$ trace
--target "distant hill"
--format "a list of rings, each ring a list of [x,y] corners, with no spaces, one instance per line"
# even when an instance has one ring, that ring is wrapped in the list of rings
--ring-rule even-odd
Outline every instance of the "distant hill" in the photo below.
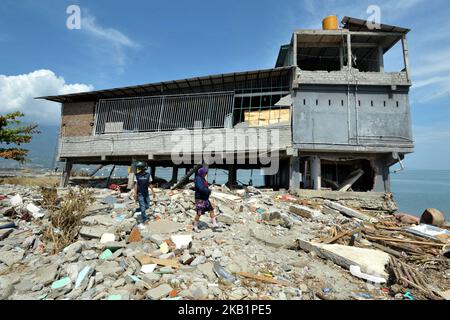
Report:
[[[51,169],[55,165],[56,149],[58,138],[58,126],[42,126],[40,124],[38,128],[41,134],[35,135],[30,143],[22,145],[25,148],[29,150],[29,157],[30,162],[23,165],[15,161],[10,160],[0,159],[0,168],[19,168],[26,167],[47,168]]]

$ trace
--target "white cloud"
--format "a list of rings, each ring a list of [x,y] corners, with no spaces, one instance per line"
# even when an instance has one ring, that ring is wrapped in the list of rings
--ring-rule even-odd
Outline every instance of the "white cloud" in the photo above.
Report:
[[[26,74],[9,76],[5,75],[0,75],[0,113],[3,114],[16,111],[20,111],[24,113],[27,121],[33,121],[44,124],[57,124],[60,120],[60,109],[59,104],[52,102],[41,100],[36,100],[33,98],[41,96],[66,94],[93,90],[93,86],[79,83],[71,84],[66,83],[63,77],[58,76],[50,70],[39,70]]]
[[[94,16],[90,14],[88,10],[84,10],[81,14],[82,17],[81,22],[81,30],[94,39],[91,47],[97,55],[99,60],[104,61],[106,59],[117,67],[116,72],[122,73],[127,62],[127,54],[126,49],[136,49],[140,47],[140,44],[134,41],[119,30],[112,28],[104,27],[99,24]]]
[[[111,43],[117,45],[127,47],[139,47],[139,45],[121,32],[113,28],[105,28],[97,24],[96,18],[88,13],[83,13],[82,17],[81,28],[86,31],[93,36]]]

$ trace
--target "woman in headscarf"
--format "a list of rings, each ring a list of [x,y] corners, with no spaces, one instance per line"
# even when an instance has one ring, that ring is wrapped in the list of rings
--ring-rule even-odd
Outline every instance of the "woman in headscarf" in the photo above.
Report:
[[[211,192],[207,181],[207,177],[208,169],[202,166],[197,172],[195,178],[195,192],[196,216],[194,222],[194,231],[199,233],[198,225],[200,217],[207,212],[209,211],[212,222],[213,228],[217,228],[218,226],[214,212],[214,209],[209,199]]]

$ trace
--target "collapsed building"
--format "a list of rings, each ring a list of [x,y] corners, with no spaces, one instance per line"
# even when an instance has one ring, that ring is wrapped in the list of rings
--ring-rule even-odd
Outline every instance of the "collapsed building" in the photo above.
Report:
[[[58,159],[66,163],[62,183],[67,184],[73,164],[128,165],[137,160],[147,161],[152,167],[174,167],[172,183],[176,183],[179,168],[193,168],[195,155],[203,148],[190,151],[191,163],[174,164],[171,155],[175,147],[188,136],[194,136],[196,129],[203,129],[214,143],[220,141],[227,131],[240,128],[254,128],[265,131],[251,131],[257,135],[265,132],[269,137],[276,137],[278,141],[275,147],[271,146],[269,152],[275,151],[279,160],[279,169],[276,173],[264,176],[267,187],[341,190],[390,192],[389,168],[403,160],[406,154],[413,152],[410,109],[408,95],[411,84],[406,35],[410,30],[400,27],[383,24],[374,29],[367,21],[344,16],[341,29],[336,24],[319,30],[294,30],[290,44],[281,46],[275,68],[215,75],[103,90],[37,98],[62,103]],[[216,162],[209,166],[228,170],[229,185],[236,184],[236,169],[257,169],[269,165],[258,159],[258,148],[244,130],[232,139],[245,142],[240,150],[234,144],[224,143],[214,146]],[[384,72],[384,59],[387,53],[400,42],[404,68],[398,72]],[[224,160],[230,154],[235,156],[232,162]]]

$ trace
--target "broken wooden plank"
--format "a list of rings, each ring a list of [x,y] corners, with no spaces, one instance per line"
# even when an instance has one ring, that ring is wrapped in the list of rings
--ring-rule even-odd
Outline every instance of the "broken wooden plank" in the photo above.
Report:
[[[355,210],[342,205],[336,202],[330,201],[331,200],[326,200],[325,199],[324,204],[333,209],[337,210],[343,214],[352,217],[365,221],[369,222],[374,223],[378,222],[378,220],[374,218],[359,212]]]
[[[335,242],[341,238],[347,236],[347,235],[351,235],[359,232],[360,230],[360,228],[356,228],[356,229],[351,230],[340,233],[334,237],[327,239],[322,242],[324,244],[331,244]]]
[[[358,169],[350,174],[348,178],[340,185],[337,191],[344,192],[348,190],[364,173],[364,171],[360,169]]]
[[[442,244],[430,242],[417,241],[404,239],[389,238],[381,237],[377,237],[366,235],[365,236],[366,238],[370,240],[376,240],[392,242],[406,243],[413,244],[422,245],[426,245],[439,247],[443,248],[444,244]]]
[[[258,275],[253,274],[245,272],[238,272],[237,274],[240,276],[247,278],[248,278],[259,281],[275,284],[280,285],[289,285],[288,283],[284,281],[280,281],[266,276]]]
[[[157,264],[157,265],[173,267],[178,269],[180,266],[177,260],[171,259],[159,259],[151,257],[147,255],[139,255],[141,256],[136,256],[136,259],[139,261],[141,265],[152,264]]]
[[[398,251],[392,249],[377,243],[371,243],[372,246],[383,251],[396,257],[400,258],[402,257],[402,253]]]

